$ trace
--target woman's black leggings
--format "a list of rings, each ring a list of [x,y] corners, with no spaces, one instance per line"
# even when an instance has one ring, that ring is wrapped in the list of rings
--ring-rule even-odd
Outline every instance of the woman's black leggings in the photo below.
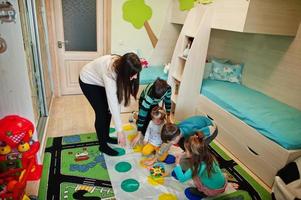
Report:
[[[97,135],[100,145],[102,144],[106,144],[110,129],[111,114],[109,110],[106,94],[105,88],[100,86],[93,85],[84,83],[79,79],[79,82],[81,89],[86,97],[93,108],[95,112],[95,127]]]

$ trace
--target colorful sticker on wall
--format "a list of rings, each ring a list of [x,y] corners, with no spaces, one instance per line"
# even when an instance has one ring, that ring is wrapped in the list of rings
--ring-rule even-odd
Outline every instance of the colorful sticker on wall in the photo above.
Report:
[[[127,0],[123,5],[122,12],[123,10],[123,19],[126,21],[131,23],[136,29],[140,29],[144,26],[146,30],[151,42],[154,49],[156,45],[158,40],[148,22],[148,20],[150,20],[152,16],[152,11],[151,7],[145,4],[144,0]]]
[[[0,54],[5,52],[7,48],[7,46],[6,41],[1,37],[0,38]]]
[[[179,0],[179,4],[180,10],[184,11],[185,10],[189,10],[194,7],[194,4],[195,0]]]
[[[205,4],[209,4],[213,2],[213,0],[179,0],[179,6],[180,10],[185,11],[185,10],[189,10],[194,7],[195,3],[196,1],[196,3]]]
[[[15,22],[16,13],[15,9],[14,9],[12,4],[9,2],[8,1],[0,3],[0,19],[1,23],[8,23]]]

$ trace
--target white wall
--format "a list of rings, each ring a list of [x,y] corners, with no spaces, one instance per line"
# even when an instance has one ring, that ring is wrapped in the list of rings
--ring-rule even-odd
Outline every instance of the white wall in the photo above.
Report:
[[[17,13],[16,16],[16,23],[4,23],[0,25],[0,31],[1,37],[5,39],[7,44],[7,49],[4,53],[0,54],[0,118],[12,114],[17,114],[26,118],[33,122],[34,122],[34,117],[29,80],[28,72],[26,64],[25,55],[23,44],[21,25],[20,22],[18,5],[17,0],[10,0],[14,7]]]
[[[144,58],[149,59],[152,53],[153,49],[150,40],[144,27],[140,29],[136,29],[131,23],[125,21],[122,17],[122,6],[125,0],[112,0],[112,20],[111,24],[112,28],[111,33],[111,49],[112,53],[121,54],[121,55],[129,51],[135,50],[139,50]],[[151,7],[153,12],[152,17],[149,23],[154,32],[157,37],[159,37],[162,28],[165,21],[166,15],[168,14],[167,10],[171,0],[145,0],[145,3]]]

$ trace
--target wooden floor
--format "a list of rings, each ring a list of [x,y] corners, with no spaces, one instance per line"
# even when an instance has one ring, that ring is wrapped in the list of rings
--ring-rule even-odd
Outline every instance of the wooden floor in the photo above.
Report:
[[[74,95],[68,96],[56,97],[53,102],[52,108],[50,113],[48,125],[46,135],[47,133],[47,137],[54,137],[70,135],[85,133],[90,132],[95,132],[94,126],[94,122],[95,118],[93,110],[86,98],[82,95]],[[127,123],[131,112],[138,109],[137,103],[132,101],[132,105],[127,108],[122,108],[122,113],[121,115],[123,123]]]

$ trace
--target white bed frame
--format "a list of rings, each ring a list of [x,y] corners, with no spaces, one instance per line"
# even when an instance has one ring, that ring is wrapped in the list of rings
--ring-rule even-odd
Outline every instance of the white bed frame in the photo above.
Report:
[[[301,149],[295,150],[287,150],[264,136],[256,130],[225,110],[215,103],[203,95],[200,95],[195,110],[196,114],[205,114],[214,119],[218,126],[219,132],[216,140],[234,155],[239,160],[256,175],[266,184],[271,188],[274,181],[274,178],[278,170],[301,155]]]

